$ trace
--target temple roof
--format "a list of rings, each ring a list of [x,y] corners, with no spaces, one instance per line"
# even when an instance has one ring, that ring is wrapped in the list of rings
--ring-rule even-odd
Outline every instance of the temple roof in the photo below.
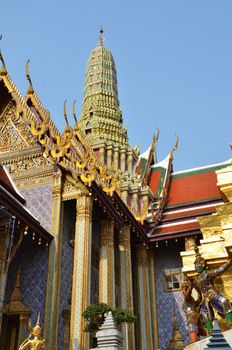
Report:
[[[14,216],[30,228],[34,232],[36,233],[46,241],[49,242],[53,239],[53,236],[42,227],[39,222],[30,212],[25,205],[26,201],[25,200],[18,191],[11,178],[7,170],[4,166],[0,165],[0,199],[1,209],[9,213],[9,215]]]
[[[229,165],[231,161],[230,160],[223,163],[171,173],[168,187],[165,194],[166,198],[165,204],[159,217],[159,220],[155,223],[150,223],[147,229],[150,239],[155,241],[169,238],[171,237],[192,235],[200,233],[197,217],[207,215],[215,212],[216,205],[223,202],[221,196],[220,192],[217,186],[217,179],[215,171],[223,168]],[[160,193],[165,176],[165,160],[151,168],[150,186],[157,199],[157,193]],[[156,200],[153,205],[156,211],[157,206]]]

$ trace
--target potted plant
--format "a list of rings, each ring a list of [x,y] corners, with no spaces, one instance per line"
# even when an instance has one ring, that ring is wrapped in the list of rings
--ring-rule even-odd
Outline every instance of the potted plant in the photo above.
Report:
[[[95,334],[103,323],[106,315],[109,311],[111,311],[114,317],[115,322],[119,327],[123,322],[134,323],[136,319],[136,318],[129,309],[124,309],[118,308],[114,309],[106,304],[104,303],[96,303],[98,304],[93,304],[89,305],[85,311],[83,313],[83,319],[84,317],[86,323],[84,328],[85,332],[89,332],[91,337],[91,347],[96,347],[97,345]]]

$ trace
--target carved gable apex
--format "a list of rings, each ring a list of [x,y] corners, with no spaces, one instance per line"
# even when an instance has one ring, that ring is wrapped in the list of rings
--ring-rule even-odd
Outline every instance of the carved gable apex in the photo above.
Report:
[[[63,187],[62,196],[62,200],[64,201],[68,200],[75,199],[77,198],[80,192],[84,192],[88,193],[88,191],[86,189],[86,188],[81,181],[78,181],[78,183],[74,183],[73,179],[69,176],[66,176]]]
[[[12,101],[10,101],[0,116],[0,153],[10,152],[38,146],[38,144],[35,138],[32,134],[28,127],[22,119],[17,113],[16,108]]]

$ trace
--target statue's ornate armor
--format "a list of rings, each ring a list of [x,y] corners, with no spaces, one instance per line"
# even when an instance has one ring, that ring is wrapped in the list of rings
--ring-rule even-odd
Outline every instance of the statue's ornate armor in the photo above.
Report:
[[[182,307],[182,308],[186,315],[187,323],[187,328],[189,333],[190,341],[193,342],[197,341],[199,332],[198,327],[198,322],[199,316],[198,309],[202,299],[201,294],[197,289],[197,291],[198,297],[196,301],[192,296],[192,294],[193,284],[189,281],[185,281],[182,287],[182,292],[184,297],[184,301]]]
[[[218,276],[219,276],[225,271],[232,265],[232,261],[230,261],[217,268],[218,269],[208,270],[204,269],[196,278],[194,282],[194,285],[197,290],[201,291],[205,300],[209,302],[211,306],[222,314],[227,314],[227,313],[232,311],[231,307],[230,302],[227,298],[220,294],[215,291],[214,288],[213,280]]]

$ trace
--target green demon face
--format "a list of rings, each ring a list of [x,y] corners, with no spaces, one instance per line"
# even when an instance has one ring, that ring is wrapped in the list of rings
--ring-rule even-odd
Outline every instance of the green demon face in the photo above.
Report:
[[[195,268],[198,273],[201,273],[205,268],[205,263],[204,259],[200,259],[196,261],[195,260],[194,266],[195,264]]]

